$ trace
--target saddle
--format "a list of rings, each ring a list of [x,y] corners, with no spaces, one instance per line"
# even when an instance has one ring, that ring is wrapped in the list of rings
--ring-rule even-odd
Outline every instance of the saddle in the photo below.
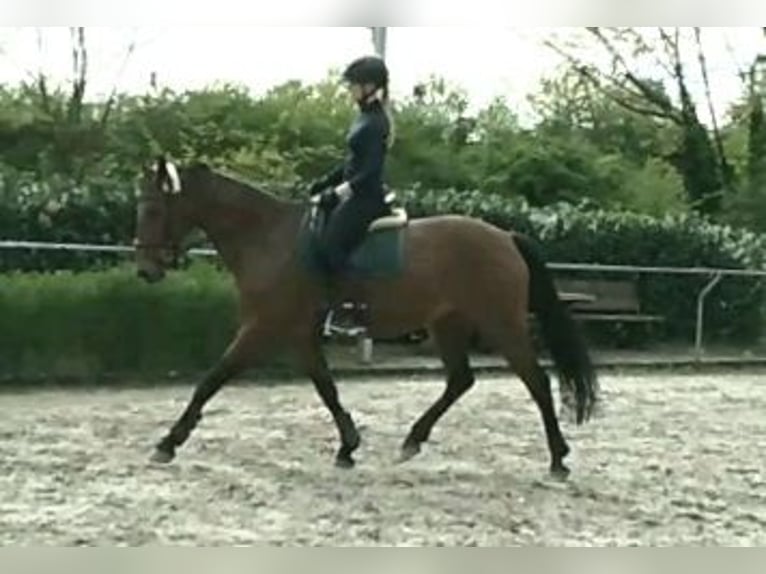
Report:
[[[372,222],[368,228],[369,233],[391,229],[400,229],[408,224],[409,218],[405,208],[395,206],[396,198],[395,192],[388,192],[383,200],[388,207],[391,214],[378,218]],[[335,206],[328,207],[322,205],[322,197],[320,193],[319,195],[312,196],[311,201],[312,207],[309,218],[309,226],[315,239],[320,238],[332,212]],[[361,250],[364,244],[357,250]]]
[[[369,225],[367,235],[360,245],[350,254],[344,276],[348,278],[359,279],[391,278],[399,274],[404,267],[403,252],[404,231],[410,220],[405,208],[396,206],[396,194],[390,191],[385,197],[385,202],[389,209],[389,214],[376,219]],[[304,262],[312,272],[323,273],[321,246],[321,239],[334,207],[323,205],[320,195],[311,198],[311,208],[307,217],[301,227],[299,245],[302,251]]]

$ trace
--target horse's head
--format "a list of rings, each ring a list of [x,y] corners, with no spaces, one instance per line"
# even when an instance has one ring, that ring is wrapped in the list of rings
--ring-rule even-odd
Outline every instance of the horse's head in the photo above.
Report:
[[[242,244],[274,245],[274,233],[283,233],[283,246],[293,238],[304,209],[302,205],[284,202],[232,177],[226,176],[201,161],[177,169],[174,164],[164,158],[160,158],[143,170],[137,209],[136,235],[135,244],[138,275],[149,282],[155,282],[163,278],[168,268],[175,265],[190,243],[186,238],[192,230],[199,230],[213,244],[227,266],[237,261]],[[284,225],[287,216],[296,222],[296,226]],[[275,254],[268,252],[265,257],[270,258]]]
[[[153,165],[144,167],[137,207],[136,234],[136,252],[137,272],[139,276],[149,282],[156,282],[164,277],[166,269],[175,265],[181,253],[181,243],[190,227],[184,207],[182,188],[184,180],[174,164],[160,157]]]

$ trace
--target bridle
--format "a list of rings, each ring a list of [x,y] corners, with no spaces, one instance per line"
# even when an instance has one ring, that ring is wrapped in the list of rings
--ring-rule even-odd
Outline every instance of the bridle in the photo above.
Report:
[[[176,261],[180,253],[180,245],[170,239],[172,235],[169,231],[169,218],[166,216],[168,211],[167,204],[168,199],[171,195],[181,193],[180,181],[175,166],[170,162],[166,163],[167,171],[165,181],[161,182],[160,188],[163,190],[159,192],[149,193],[143,192],[136,197],[139,205],[149,202],[160,201],[163,203],[163,225],[162,240],[157,242],[143,242],[136,238],[134,239],[133,244],[136,249],[151,249],[160,251],[160,253],[169,255],[171,262]]]
[[[134,238],[133,245],[136,250],[155,250],[159,252],[161,258],[165,260],[165,264],[173,266],[177,261],[181,251],[179,243],[175,242],[170,239],[171,235],[168,231],[168,221],[165,217],[163,233],[162,234],[163,240],[156,242],[142,242],[138,238]],[[142,196],[138,197],[139,202],[146,199]],[[163,201],[167,199],[163,195]]]

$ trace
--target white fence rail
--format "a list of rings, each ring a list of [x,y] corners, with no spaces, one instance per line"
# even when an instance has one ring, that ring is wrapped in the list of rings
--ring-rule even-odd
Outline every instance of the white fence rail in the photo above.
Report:
[[[11,249],[61,251],[96,252],[113,253],[133,253],[136,247],[130,246],[94,244],[68,243],[43,242],[29,241],[6,240],[0,240],[0,249]],[[193,255],[202,255],[207,256],[216,255],[216,251],[212,249],[193,249],[188,252]]]
[[[704,333],[704,308],[706,299],[715,287],[727,277],[766,277],[766,270],[756,270],[698,267],[671,267],[591,264],[581,263],[563,263],[551,262],[547,266],[553,270],[570,271],[624,273],[639,274],[690,275],[707,277],[708,281],[697,294],[697,312],[695,332],[695,351],[698,359],[702,357]],[[136,248],[132,246],[44,242],[7,240],[0,240],[0,249],[12,249],[116,253],[133,253]],[[212,249],[195,248],[188,251],[189,255],[202,256],[216,256],[216,251]],[[369,347],[369,339],[365,342]]]

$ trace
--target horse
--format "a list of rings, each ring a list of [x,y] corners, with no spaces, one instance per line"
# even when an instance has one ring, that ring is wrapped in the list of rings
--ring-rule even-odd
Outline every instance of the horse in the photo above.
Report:
[[[446,389],[410,428],[402,444],[399,461],[405,462],[420,452],[437,422],[475,383],[469,356],[475,335],[504,357],[526,387],[541,415],[550,458],[549,472],[562,479],[571,472],[563,460],[571,451],[560,429],[548,376],[538,361],[530,326],[530,314],[536,316],[559,379],[563,406],[575,409],[574,418],[578,426],[589,419],[599,398],[597,379],[584,338],[564,302],[559,297],[537,242],[523,235],[501,229],[479,219],[455,214],[400,220],[387,230],[399,237],[401,267],[389,276],[343,274],[336,282],[341,296],[366,304],[369,337],[394,338],[419,329],[427,329],[446,371]],[[320,323],[326,308],[326,282],[307,262],[301,239],[306,237],[317,206],[306,200],[284,199],[201,162],[178,166],[162,157],[144,166],[138,191],[135,249],[137,275],[147,282],[158,282],[185,252],[184,241],[192,230],[202,230],[233,277],[239,299],[239,326],[227,349],[196,386],[187,406],[155,447],[151,460],[156,463],[169,463],[200,421],[204,407],[226,382],[277,350],[292,350],[301,374],[307,375],[334,420],[340,439],[334,464],[345,469],[353,466],[361,438],[351,414],[344,408],[323,351]]]

